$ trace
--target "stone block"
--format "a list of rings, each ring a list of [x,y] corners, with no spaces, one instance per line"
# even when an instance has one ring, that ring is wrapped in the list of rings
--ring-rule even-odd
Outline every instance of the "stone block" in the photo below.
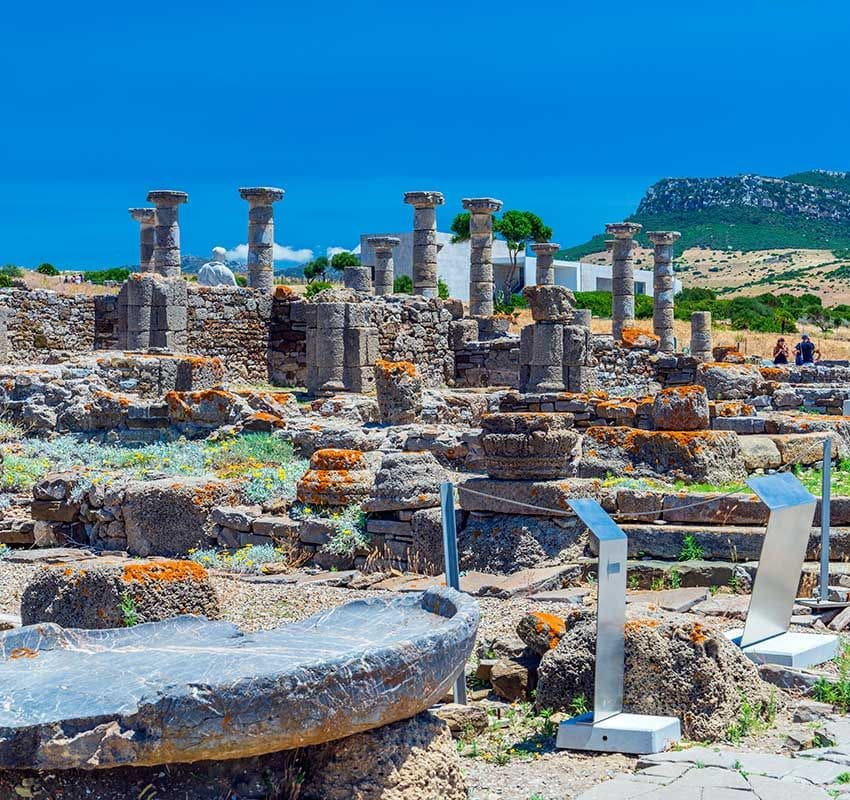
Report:
[[[374,328],[348,328],[343,331],[344,353],[344,365],[348,367],[373,366],[379,357],[379,347],[378,330]]]
[[[704,388],[700,386],[686,386],[668,389],[664,389],[655,396],[652,409],[652,418],[654,426],[657,430],[678,431],[704,430],[710,427],[709,407],[707,394]]]

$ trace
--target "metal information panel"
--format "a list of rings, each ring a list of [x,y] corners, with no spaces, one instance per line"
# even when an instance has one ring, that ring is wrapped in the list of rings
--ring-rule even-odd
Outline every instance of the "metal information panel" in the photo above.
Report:
[[[627,536],[594,499],[575,499],[567,501],[571,508],[597,539],[599,544],[598,569],[596,657],[593,722],[598,723],[621,712],[623,700],[624,656],[624,638],[626,607],[627,563]]]
[[[784,633],[788,630],[814,516],[816,499],[792,473],[783,473],[751,478],[746,482],[770,510],[769,518],[743,633],[740,642],[742,648],[761,642]]]

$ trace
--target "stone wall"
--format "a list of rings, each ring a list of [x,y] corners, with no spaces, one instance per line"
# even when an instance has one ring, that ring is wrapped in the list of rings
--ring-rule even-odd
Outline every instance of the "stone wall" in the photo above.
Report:
[[[455,350],[455,385],[461,387],[506,386],[516,388],[519,374],[519,340],[515,335],[487,341],[474,341],[466,343],[461,349]]]
[[[594,389],[632,396],[637,396],[649,393],[657,388],[655,370],[651,361],[652,351],[648,349],[623,347],[620,343],[615,343],[610,336],[597,336],[592,337],[594,369],[593,384]]]
[[[288,291],[284,291],[285,287],[278,287],[275,293],[271,310],[268,363],[269,380],[273,385],[294,387],[306,385],[306,322],[305,311],[306,303],[299,297]]]
[[[0,327],[0,358],[8,363],[42,363],[58,351],[79,354],[90,351],[94,348],[96,324],[96,309],[95,298],[81,295],[62,295],[46,290],[32,290],[13,289],[0,292],[0,310],[4,322]]]
[[[273,297],[239,287],[205,287],[189,284],[188,303],[188,352],[194,355],[220,358],[225,367],[228,378],[253,382],[267,382],[269,378],[268,357]]]

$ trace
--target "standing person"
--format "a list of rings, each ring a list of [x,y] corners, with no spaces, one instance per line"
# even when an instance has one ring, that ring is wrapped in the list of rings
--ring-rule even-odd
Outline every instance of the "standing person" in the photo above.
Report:
[[[797,365],[812,364],[814,363],[815,346],[808,335],[804,333],[801,337],[801,341],[795,346],[795,361]]]
[[[780,337],[777,341],[773,351],[773,361],[775,365],[783,365],[789,363],[789,348],[784,338]]]

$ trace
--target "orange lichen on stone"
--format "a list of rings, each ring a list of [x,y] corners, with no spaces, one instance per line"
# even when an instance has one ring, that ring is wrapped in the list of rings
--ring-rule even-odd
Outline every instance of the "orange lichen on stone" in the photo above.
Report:
[[[16,660],[16,659],[25,658],[29,659],[36,658],[38,655],[37,651],[27,647],[20,647],[12,650],[10,654],[10,658]]]
[[[642,618],[640,619],[630,620],[626,622],[624,628],[626,633],[633,633],[646,628],[656,628],[659,624],[658,620],[646,618]]]
[[[101,398],[115,401],[123,408],[129,407],[130,403],[128,398],[122,395],[117,395],[107,391],[99,390],[93,393],[94,398]]]
[[[359,469],[363,464],[363,451],[348,449],[324,448],[314,452],[310,460],[310,466],[312,470],[321,471],[334,471]]]
[[[660,342],[660,338],[654,334],[648,332],[637,328],[624,328],[621,333],[621,340],[624,345],[631,348],[647,348],[656,345]]]
[[[546,633],[549,638],[549,649],[554,649],[558,644],[566,631],[566,625],[564,620],[552,614],[544,612],[531,612],[536,622],[536,631],[541,634]]]
[[[704,643],[709,638],[701,624],[697,622],[692,624],[689,634],[691,642],[698,645]]]
[[[185,580],[204,581],[207,577],[207,572],[205,568],[196,562],[187,560],[162,560],[153,562],[134,563],[124,566],[122,573],[122,580],[127,583],[131,582],[146,583],[150,581],[180,581]]]
[[[767,380],[777,381],[784,377],[786,377],[788,373],[784,370],[778,367],[760,367],[759,370],[763,378]]]
[[[382,372],[388,376],[402,376],[415,377],[418,375],[416,365],[408,361],[390,361],[382,359],[377,359],[375,366],[376,370]]]
[[[290,286],[283,285],[277,285],[274,292],[274,297],[277,299],[290,299],[294,293]]]

